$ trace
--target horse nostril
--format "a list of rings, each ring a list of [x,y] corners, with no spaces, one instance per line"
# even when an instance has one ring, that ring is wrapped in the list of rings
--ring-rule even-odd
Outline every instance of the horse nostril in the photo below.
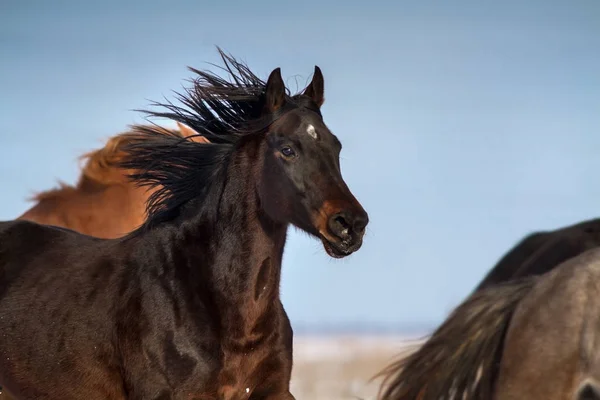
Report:
[[[341,238],[344,239],[348,238],[350,234],[351,225],[343,214],[339,213],[331,217],[330,222],[330,227],[331,231]]]
[[[346,220],[342,215],[338,215],[334,217],[335,222],[344,228],[348,228],[349,226],[349,225]]]
[[[363,234],[368,223],[368,217],[362,214],[353,214],[346,212],[341,212],[332,216],[329,221],[329,227],[331,232],[344,241],[352,240],[354,234],[362,235]]]
[[[368,217],[360,215],[354,219],[353,228],[353,230],[358,233],[363,233],[365,230],[368,223],[369,222]]]

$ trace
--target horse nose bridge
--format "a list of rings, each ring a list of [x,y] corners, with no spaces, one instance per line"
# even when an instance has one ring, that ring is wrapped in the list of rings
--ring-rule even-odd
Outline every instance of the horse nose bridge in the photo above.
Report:
[[[368,222],[368,215],[360,203],[348,187],[344,185],[344,187],[340,189],[340,203],[345,212],[352,216],[353,219],[360,220],[366,220],[365,227]]]
[[[326,201],[333,202],[337,203],[341,205],[345,203],[349,206],[355,204],[353,203],[358,203],[355,197],[343,179],[338,179],[335,177],[329,177],[329,179],[323,180],[322,184],[325,189],[324,197]]]

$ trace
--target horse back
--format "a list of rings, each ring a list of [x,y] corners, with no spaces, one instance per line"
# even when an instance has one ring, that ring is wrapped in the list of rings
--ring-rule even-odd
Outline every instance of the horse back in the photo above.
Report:
[[[151,192],[127,182],[123,183],[100,184],[83,178],[78,188],[64,188],[38,196],[37,203],[18,218],[20,220],[27,220],[43,224],[65,227],[72,229],[80,233],[100,238],[116,238],[124,236],[141,225],[145,219],[145,204],[147,197]]]
[[[76,386],[66,391],[61,387],[60,372],[67,370],[74,371],[72,376],[84,379],[90,376],[102,376],[98,381],[103,383],[93,390],[99,395],[92,398],[120,398],[123,384],[119,379],[117,350],[111,338],[114,331],[110,313],[114,310],[114,291],[106,289],[117,285],[119,279],[115,262],[111,262],[110,242],[82,235],[67,229],[42,225],[27,221],[0,222],[0,383],[18,398],[46,398],[55,390],[61,392],[65,400],[83,397]],[[99,367],[99,359],[110,367]],[[34,377],[44,385],[30,381]]]
[[[552,231],[534,233],[526,237],[502,257],[477,287],[476,291],[501,283],[524,277],[543,274],[552,270],[562,263],[600,245],[600,219],[594,219],[565,227]]]
[[[33,260],[44,258],[44,264],[54,261],[60,261],[60,256],[64,257],[71,252],[92,246],[96,243],[96,239],[79,234],[66,228],[43,225],[33,222],[21,220],[0,222],[0,271],[4,272],[5,276],[0,276],[0,285],[10,279],[9,273],[23,271],[33,267]]]

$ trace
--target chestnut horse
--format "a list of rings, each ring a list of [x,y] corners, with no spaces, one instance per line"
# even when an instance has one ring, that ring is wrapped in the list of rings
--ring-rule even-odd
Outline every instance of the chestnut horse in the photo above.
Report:
[[[103,148],[83,155],[81,159],[86,160],[77,184],[72,186],[61,183],[59,188],[54,189],[36,194],[33,198],[37,203],[18,218],[44,224],[68,228],[84,234],[101,238],[115,238],[123,236],[142,225],[146,218],[145,206],[148,198],[156,189],[141,188],[127,178],[127,174],[132,172],[119,168],[117,164],[124,154],[122,149],[129,134],[126,132],[110,138]],[[168,130],[173,134],[178,134],[200,143],[207,142],[207,140],[185,125],[177,122],[179,130]]]
[[[131,170],[134,182],[156,189],[148,200],[148,217],[141,227],[119,239],[98,239],[60,228],[20,220],[0,223],[0,347],[0,380],[17,399],[155,399],[292,400],[289,385],[292,363],[292,338],[286,327],[286,315],[279,296],[282,257],[288,228],[291,224],[319,239],[330,256],[341,259],[360,249],[369,217],[346,185],[340,172],[340,140],[326,127],[320,108],[324,100],[324,78],[317,66],[311,83],[301,94],[288,95],[279,68],[272,71],[266,83],[232,57],[221,53],[231,81],[206,71],[192,70],[198,75],[192,88],[179,97],[183,105],[165,104],[148,114],[185,123],[211,142],[199,143],[149,127],[137,126],[128,136],[121,167]]]

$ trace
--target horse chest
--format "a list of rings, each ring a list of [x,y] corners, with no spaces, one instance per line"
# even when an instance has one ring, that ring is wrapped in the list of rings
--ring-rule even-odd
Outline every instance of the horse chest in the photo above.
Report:
[[[222,364],[218,379],[220,398],[227,399],[240,399],[251,398],[267,392],[274,386],[287,382],[289,373],[291,369],[291,353],[292,349],[288,347],[282,332],[286,320],[282,316],[283,309],[278,297],[254,298],[244,303],[232,314],[237,316],[237,323],[234,318],[228,320],[227,328],[224,330],[221,344],[223,353]]]
[[[225,349],[223,356],[223,364],[218,378],[219,392],[219,398],[230,399],[262,398],[262,394],[266,393],[289,381],[289,373],[281,373],[287,370],[291,371],[291,362],[288,366],[286,355],[287,350],[278,334],[268,335],[261,343],[253,345],[251,341],[247,341],[248,348],[233,348]]]
[[[155,371],[158,375],[151,379],[144,379],[144,386],[152,386],[151,382],[155,382],[155,389],[145,387],[145,393],[160,393],[166,381],[177,388],[171,393],[172,398],[201,399],[238,400],[260,398],[274,390],[279,392],[281,387],[287,390],[291,368],[288,356],[291,356],[291,348],[287,349],[285,341],[281,334],[281,319],[279,313],[268,309],[268,313],[256,319],[243,319],[236,328],[225,329],[221,335],[206,337],[201,347],[210,348],[211,352],[202,351],[199,347],[190,352],[169,338],[161,348],[160,357],[165,360],[164,369],[166,375],[164,380],[159,370]],[[263,328],[257,327],[263,318],[270,323]],[[150,378],[148,370],[144,378]]]

